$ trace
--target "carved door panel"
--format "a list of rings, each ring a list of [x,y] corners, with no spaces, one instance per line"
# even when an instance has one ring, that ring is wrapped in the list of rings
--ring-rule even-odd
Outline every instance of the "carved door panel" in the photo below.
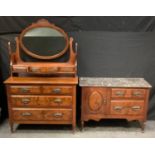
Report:
[[[87,114],[106,114],[107,110],[107,89],[105,88],[99,88],[93,87],[95,88],[85,88],[83,89],[84,93],[83,91],[83,97],[84,101],[83,103],[84,113]]]

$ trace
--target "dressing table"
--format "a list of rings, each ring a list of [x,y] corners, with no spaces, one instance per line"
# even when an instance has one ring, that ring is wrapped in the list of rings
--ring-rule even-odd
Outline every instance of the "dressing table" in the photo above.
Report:
[[[12,51],[10,41],[8,45],[10,53],[10,72],[11,76],[5,81],[7,93],[9,114],[9,121],[12,133],[14,130],[13,126],[16,122],[16,124],[71,124],[74,132],[76,125],[76,86],[78,82],[77,74],[76,51],[73,47],[75,43],[74,44],[73,38],[69,38],[67,34],[60,28],[51,23],[44,19],[42,19],[25,28],[22,32],[16,39],[16,52]]]

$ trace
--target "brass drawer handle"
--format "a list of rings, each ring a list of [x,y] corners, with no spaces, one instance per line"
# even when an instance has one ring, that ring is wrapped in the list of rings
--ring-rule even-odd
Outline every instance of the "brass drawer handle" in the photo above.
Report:
[[[63,115],[63,113],[57,112],[58,113],[54,113],[53,116],[57,118],[64,116]]]
[[[131,107],[132,109],[132,110],[136,111],[141,109],[141,107],[139,106],[135,106]]]
[[[57,94],[60,93],[61,93],[61,89],[60,88],[56,88],[51,91]]]
[[[58,103],[62,103],[62,99],[58,98],[57,98],[53,100],[55,101],[53,102]]]
[[[30,101],[30,99],[28,98],[22,98],[22,103],[24,104],[28,104]]]
[[[32,116],[32,113],[28,112],[25,112],[20,115],[24,116]]]
[[[116,111],[120,111],[124,108],[121,106],[115,106],[114,109]]]
[[[118,91],[114,93],[118,96],[124,96],[125,94],[126,93],[122,91]]]
[[[141,92],[136,91],[138,92],[133,92],[133,96],[141,96],[142,95]]]
[[[30,91],[30,89],[28,88],[20,88],[20,90],[22,93],[26,93]]]

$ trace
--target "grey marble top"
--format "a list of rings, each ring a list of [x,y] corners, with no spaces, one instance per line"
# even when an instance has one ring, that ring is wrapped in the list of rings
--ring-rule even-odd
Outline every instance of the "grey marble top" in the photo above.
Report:
[[[151,88],[152,86],[145,80],[143,79],[145,78],[104,78],[88,77],[82,77],[80,78],[79,79],[79,85],[82,86],[94,86],[109,87],[134,87],[138,88],[136,87],[147,88]]]

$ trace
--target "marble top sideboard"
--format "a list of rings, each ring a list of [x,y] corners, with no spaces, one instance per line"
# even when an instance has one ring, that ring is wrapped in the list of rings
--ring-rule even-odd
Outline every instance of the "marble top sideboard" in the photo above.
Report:
[[[87,87],[85,86],[92,86],[96,87],[94,86],[107,87],[129,87],[146,88],[151,88],[152,86],[143,78],[109,78],[93,77],[80,77],[79,80],[79,85],[83,87],[83,86]]]

